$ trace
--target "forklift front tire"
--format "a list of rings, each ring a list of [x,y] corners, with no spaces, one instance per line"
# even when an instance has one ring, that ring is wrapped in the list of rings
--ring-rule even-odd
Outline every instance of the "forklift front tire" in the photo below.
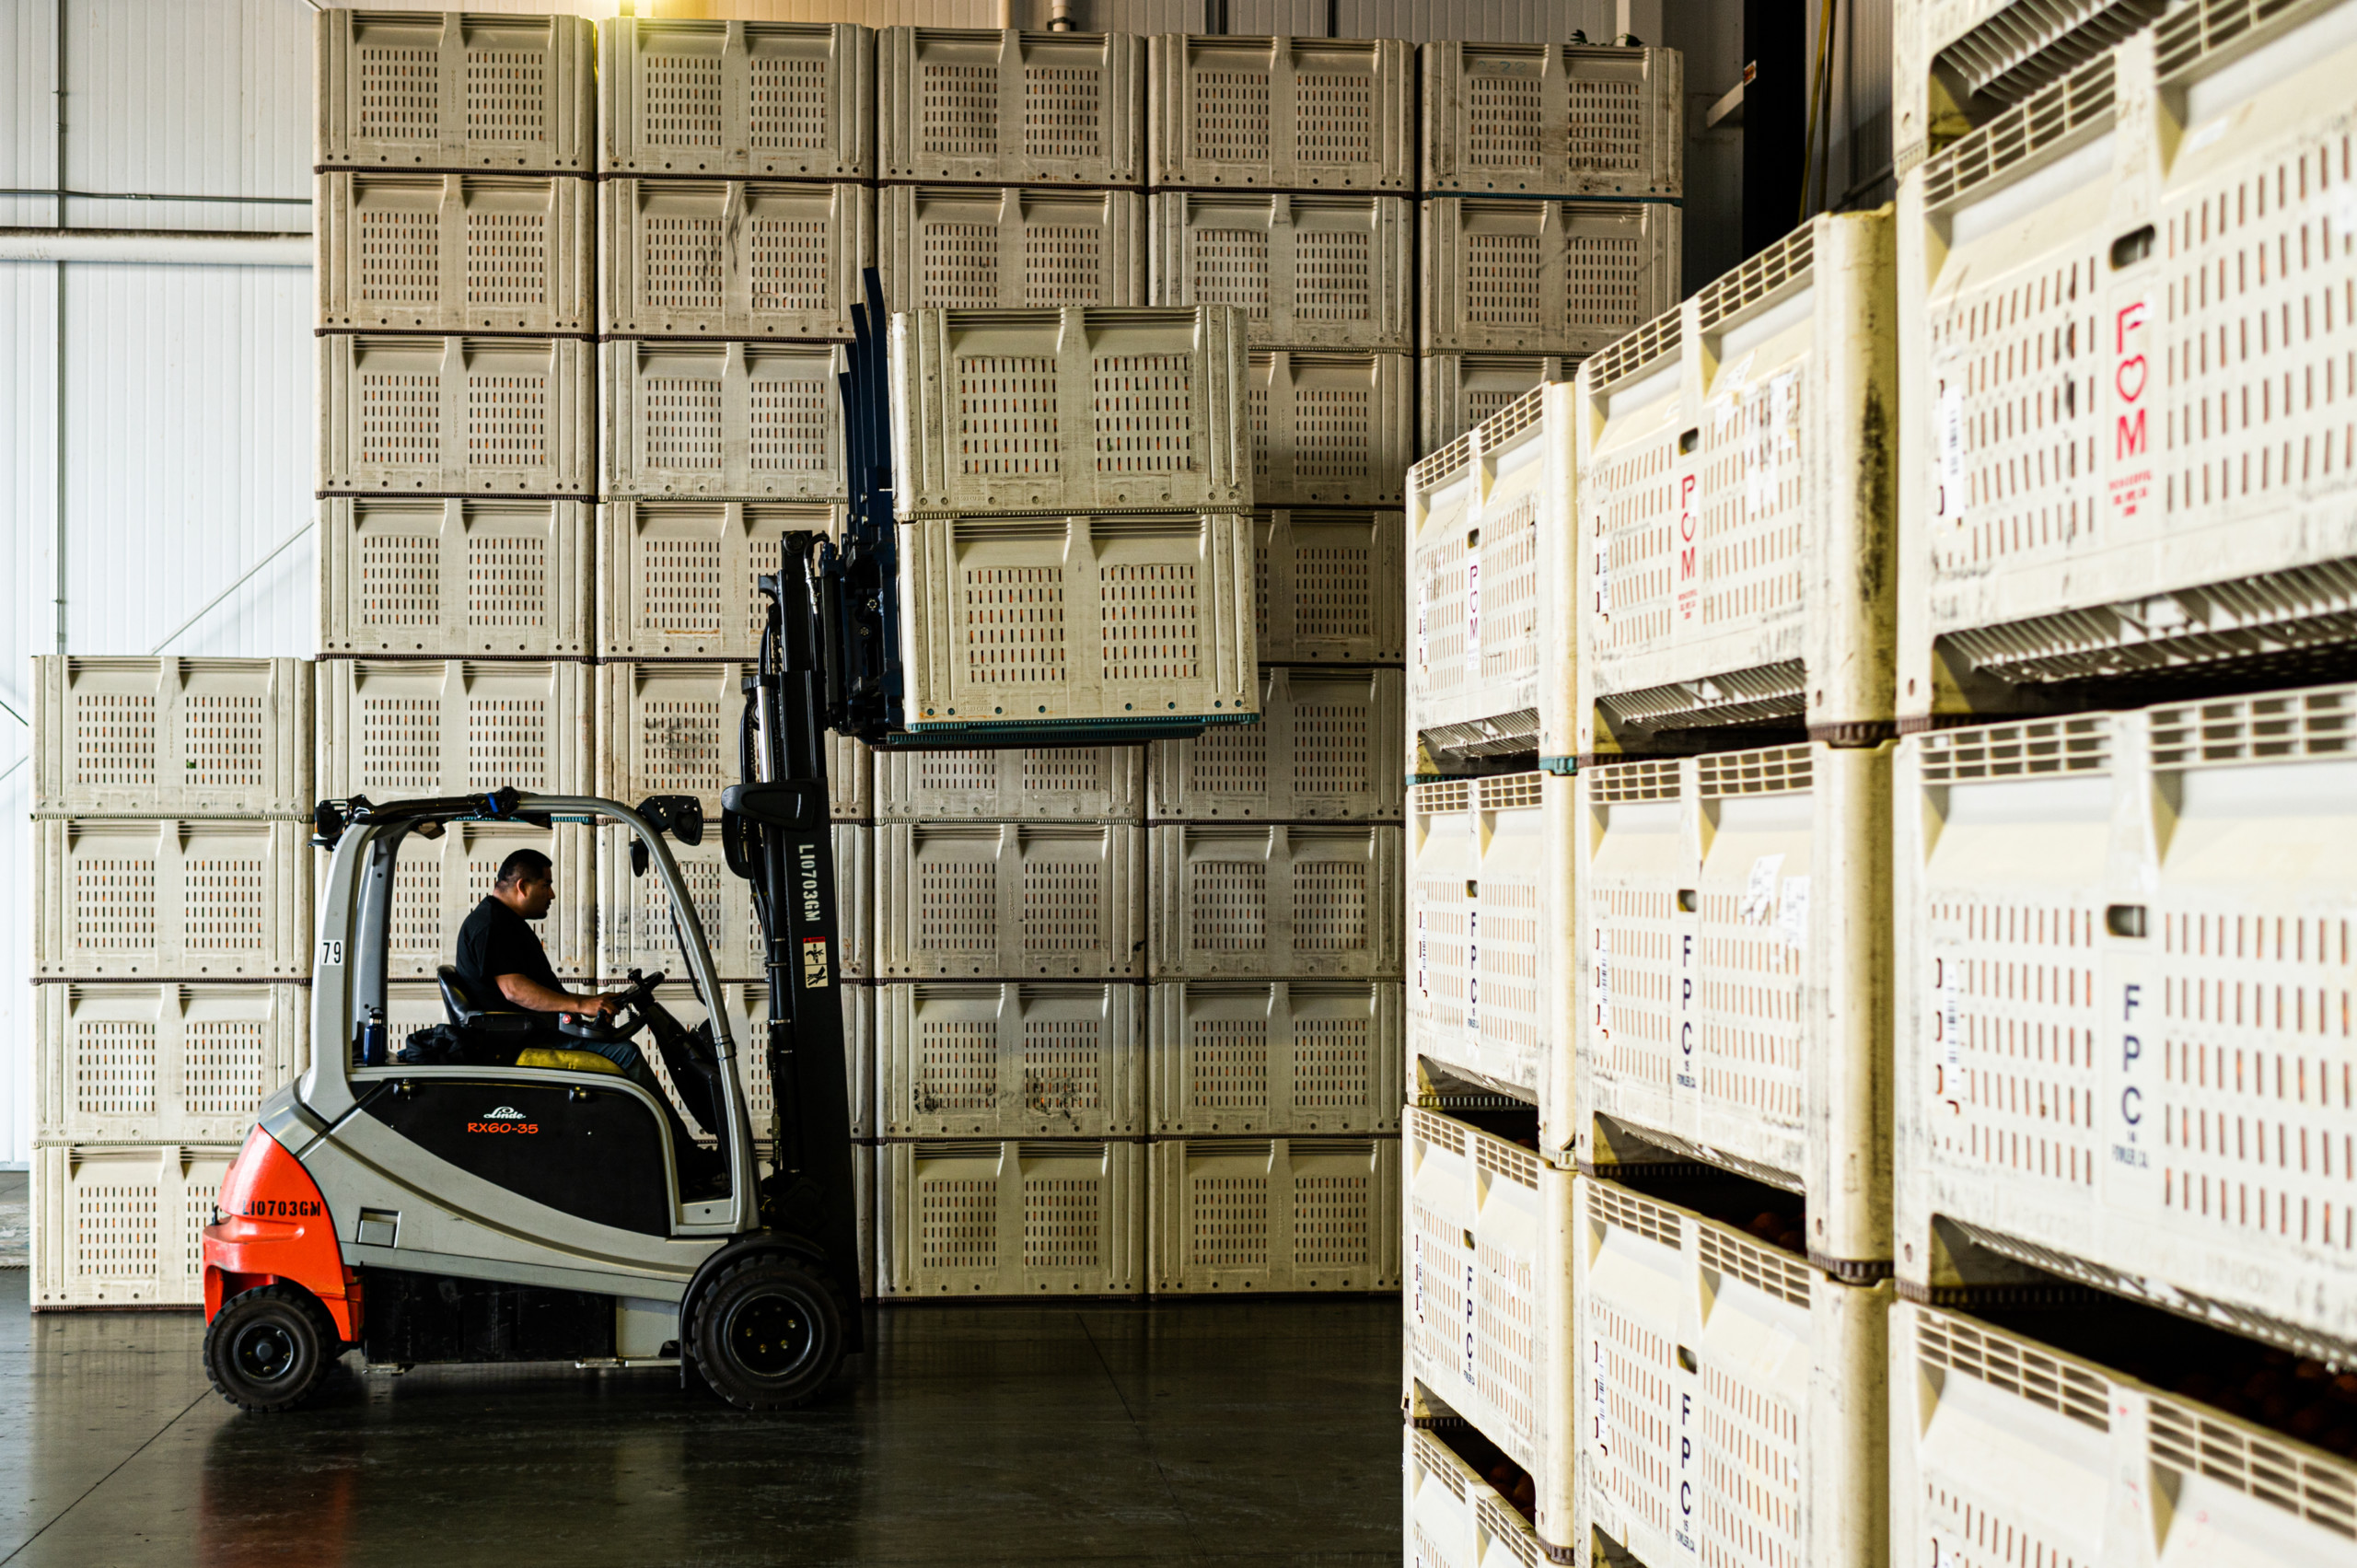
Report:
[[[208,1327],[203,1342],[203,1362],[213,1388],[233,1405],[260,1413],[281,1413],[304,1402],[339,1359],[343,1348],[326,1314],[314,1298],[296,1285],[272,1284],[246,1291],[224,1305]]]
[[[820,1391],[840,1365],[844,1346],[843,1308],[830,1283],[791,1256],[763,1252],[730,1266],[704,1291],[696,1307],[691,1339],[696,1368],[709,1386],[726,1400],[748,1411],[777,1411],[801,1405]]]

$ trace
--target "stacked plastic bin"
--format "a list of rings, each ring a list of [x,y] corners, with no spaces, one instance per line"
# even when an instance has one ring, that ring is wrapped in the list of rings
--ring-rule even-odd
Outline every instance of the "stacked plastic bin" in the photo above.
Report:
[[[1421,211],[1417,333],[1422,407],[1419,451],[1431,454],[1540,382],[1569,380],[1581,359],[1671,307],[1679,296],[1683,125],[1682,60],[1675,51],[1643,47],[1443,41],[1421,46],[1422,136],[1416,172]]]
[[[211,1220],[215,1192],[261,1099],[308,1064],[309,1024],[311,666],[297,660],[50,657],[35,659],[35,901],[31,1302],[34,1308],[192,1306],[202,1299],[197,1232]]]

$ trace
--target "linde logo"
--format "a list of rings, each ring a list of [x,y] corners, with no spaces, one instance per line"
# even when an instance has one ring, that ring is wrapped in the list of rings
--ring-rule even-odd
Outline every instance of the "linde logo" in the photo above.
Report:
[[[540,1130],[538,1123],[528,1120],[525,1114],[511,1106],[503,1105],[465,1124],[469,1133],[514,1134],[537,1134]]]
[[[484,1113],[482,1120],[520,1121],[527,1120],[523,1113],[509,1106],[503,1106]]]

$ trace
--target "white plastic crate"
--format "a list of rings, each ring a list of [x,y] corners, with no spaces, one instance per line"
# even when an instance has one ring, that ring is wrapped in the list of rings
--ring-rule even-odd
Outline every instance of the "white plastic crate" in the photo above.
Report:
[[[660,337],[851,340],[851,308],[860,301],[862,270],[875,264],[875,195],[863,185],[624,178],[601,181],[598,194],[602,269],[601,331],[609,334]]]
[[[586,794],[590,787],[590,673],[586,662],[332,659],[320,661],[318,703],[319,714],[319,790],[331,799],[364,794],[380,803],[402,797],[449,796],[511,785],[525,793]]]
[[[847,494],[838,372],[842,351],[831,344],[741,342],[616,341],[599,347],[604,394],[601,456],[607,501],[648,497],[839,500]]]
[[[684,977],[689,971],[674,925],[670,895],[651,866],[644,876],[633,876],[629,853],[632,830],[611,825],[598,830],[597,970],[610,981],[625,976],[633,969]],[[765,975],[765,950],[749,882],[735,875],[727,865],[714,825],[698,846],[668,843],[688,891],[718,978],[727,981],[759,981]],[[835,956],[839,981],[847,982],[870,978],[874,916],[873,830],[864,823],[837,822],[830,825],[839,949]]]
[[[599,24],[603,173],[863,180],[874,175],[874,33],[858,25],[624,17]]]
[[[907,726],[985,740],[995,723],[1117,723],[1187,715],[1225,724],[1252,712],[1257,699],[1248,571],[1251,521],[1248,513],[924,520],[900,528],[901,626]]]
[[[33,823],[34,975],[42,979],[234,980],[297,979],[309,974],[312,883],[308,824],[296,820],[52,819]]]
[[[877,814],[880,819],[912,822],[970,819],[1007,821],[1086,820],[1137,822],[1143,819],[1144,757],[1141,747],[1091,747],[907,751],[886,751],[875,762]]]
[[[1674,50],[1546,43],[1435,41],[1421,47],[1423,115],[1420,190],[1429,193],[1467,192],[1551,196],[1595,195],[1675,200],[1682,195],[1684,115],[1682,56]]]
[[[997,185],[1072,184],[1104,186],[1140,186],[1145,99],[1142,40],[1131,34],[893,27],[877,34],[877,107],[880,179],[886,181],[956,181]]]
[[[1398,1132],[1399,1115],[1400,989],[1396,982],[1359,981],[1199,981],[1151,986],[1148,1063],[1152,1132],[1156,1135],[1215,1136]]]
[[[577,17],[342,9],[322,10],[316,16],[314,164],[328,168],[499,168],[588,174],[593,168],[595,37],[591,22]]]
[[[1149,748],[1149,816],[1157,820],[1398,819],[1401,797],[1401,677],[1395,669],[1264,667],[1258,723],[1215,726],[1189,740],[1155,742]]]
[[[601,889],[594,862],[593,830],[583,824],[559,823],[545,830],[524,824],[452,823],[436,840],[405,835],[396,865],[389,927],[387,974],[401,979],[431,981],[439,966],[453,962],[459,932],[465,920],[493,889],[501,863],[517,850],[532,849],[551,858],[554,900],[547,916],[531,923],[557,976],[571,981],[594,975]],[[395,1043],[406,1036],[396,1030]]]
[[[1147,303],[1147,199],[1136,191],[905,185],[886,187],[878,194],[878,263],[888,309],[1020,309],[1141,306]]]
[[[839,537],[842,509],[834,503],[614,499],[598,508],[598,652],[602,658],[756,658],[769,603],[758,591],[757,577],[781,570],[783,535],[795,531]]]
[[[1143,1064],[1146,1039],[1144,988],[1128,982],[1081,984],[928,982],[882,985],[878,994],[878,1060],[884,1136],[898,1138],[1132,1137],[1144,1134],[1146,1117]]]
[[[52,656],[34,656],[33,807],[41,815],[251,816],[307,812],[312,803],[312,666],[308,660]]]
[[[1394,1136],[1162,1139],[1147,1146],[1152,1295],[1227,1295],[1306,1292],[1397,1292],[1400,1284],[1399,1140]]]
[[[883,1297],[1133,1295],[1139,1291],[1145,1217],[1144,1144],[1135,1142],[958,1140],[885,1144],[876,1149],[879,1294]]]
[[[1270,508],[1253,517],[1255,639],[1259,659],[1268,663],[1398,662],[1404,650],[1404,614],[1399,589],[1404,572],[1404,518],[1398,511]]]
[[[1573,1282],[1575,1177],[1512,1143],[1427,1109],[1409,1107],[1402,1136],[1403,1349],[1411,1415],[1429,1414],[1432,1400],[1466,1421],[1531,1476],[1537,1493],[1536,1533],[1542,1541],[1570,1546],[1581,1432],[1573,1426]]]
[[[1896,366],[1890,219],[1887,213],[1821,215],[1688,299],[1676,320],[1662,317],[1582,364],[1577,506],[1585,519],[1575,749],[1581,755],[1639,749],[1656,731],[1804,715],[1812,738],[1854,742],[1887,737],[1894,717],[1890,638],[1897,600],[1889,573],[1861,572],[1859,563],[1887,560],[1896,521],[1882,436],[1894,406]]]
[[[1161,34],[1149,40],[1148,182],[1157,188],[1407,191],[1412,188],[1413,46],[1401,41]]]
[[[1681,209],[1668,203],[1538,200],[1522,197],[1435,197],[1422,202],[1419,348],[1434,351],[1583,354],[1602,348],[1676,304],[1681,296]]]
[[[1802,1192],[1809,1199],[1807,1245],[1812,1264],[1844,1277],[1887,1272],[1889,1255],[1889,746],[1852,749],[1810,744],[1596,766],[1578,773],[1571,960],[1584,971],[1573,1105],[1548,1105],[1550,1128],[1569,1127],[1576,1159],[1607,1174],[1624,1159],[1696,1157]],[[1656,1142],[1664,1153],[1629,1152],[1600,1130],[1606,1117]]]
[[[1889,1284],[1845,1286],[1809,1268],[1798,1256],[1695,1213],[1601,1179],[1583,1179],[1574,1185],[1577,1240],[1572,1250],[1577,1397],[1573,1428],[1583,1436],[1576,1539],[1600,1530],[1644,1562],[1774,1562],[1861,1568],[1890,1562],[1886,1504]]]
[[[319,501],[318,645],[322,654],[475,656],[544,658],[588,654],[592,607],[590,509],[586,502],[386,495],[329,498]]]
[[[2343,1016],[2357,870],[2344,852],[2357,689],[2347,686],[1943,731],[1902,741],[1896,771],[1898,1272],[1911,1286],[1964,1290],[2009,1279],[2009,1257],[2335,1358],[2357,1342],[2357,1173],[2317,1152],[2357,1137],[2357,1049]],[[1949,1244],[1958,1232],[2001,1254]]]
[[[1258,504],[1268,506],[1394,506],[1402,503],[1404,476],[1414,447],[1412,362],[1406,354],[1351,351],[1300,352],[1253,352],[1245,381],[1252,459],[1251,492]]]
[[[1401,830],[1397,826],[1225,823],[1159,826],[1149,830],[1153,906],[1150,925],[1152,975],[1158,980],[1224,978],[1390,978],[1400,973]]]
[[[1570,692],[1579,645],[1574,605],[1573,387],[1551,385],[1536,389],[1409,470],[1407,520],[1410,648],[1406,670],[1407,726],[1416,748],[1427,760],[1535,751],[1549,761],[1571,756]]]
[[[1546,1560],[1541,1543],[1530,1522],[1479,1474],[1431,1432],[1403,1425],[1403,1527],[1409,1568],[1536,1568]]]
[[[1420,358],[1420,455],[1430,456],[1544,382],[1573,380],[1581,355],[1426,354]]]
[[[596,328],[592,264],[594,190],[590,181],[568,176],[327,170],[315,176],[317,326],[333,329],[588,333]]]
[[[1144,830],[1134,825],[1065,823],[886,823],[876,828],[877,977],[882,979],[1137,979],[1145,973]]]
[[[201,1229],[213,1222],[217,1191],[238,1148],[220,1145],[42,1144],[32,1149],[30,1189],[33,1265],[30,1303],[35,1311],[99,1307],[200,1307],[203,1300]]]
[[[2168,5],[2170,0],[2108,0],[2107,4],[2020,3],[2016,0],[1896,0],[1892,16],[1894,172],[1901,177],[1922,161],[1931,147],[1950,143],[1970,131],[1973,122],[2018,102],[2149,25]],[[2239,30],[2246,7],[2233,3],[2211,13],[2225,27]]]
[[[2239,1568],[2321,1568],[2347,1562],[2357,1528],[2357,1466],[2319,1449],[1983,1321],[1904,1301],[1892,1307],[1890,1486],[1892,1561],[1977,1562],[1997,1542],[2017,1562],[2123,1564],[2198,1562]]]
[[[1242,509],[1254,501],[1244,432],[1235,424],[1247,367],[1241,312],[1220,307],[1190,309],[925,310],[893,317],[891,337],[895,507],[902,519],[993,513]]]
[[[585,340],[560,338],[396,336],[331,333],[318,337],[319,435],[319,487],[322,492],[535,495],[585,498],[594,490],[595,390],[591,381],[592,345]]]
[[[36,1134],[44,1140],[90,1142],[233,1142],[243,1137],[261,1099],[308,1065],[310,993],[293,983],[236,986],[71,982],[34,986]]]
[[[1409,791],[1408,984],[1405,992],[1409,1073],[1425,1058],[1538,1102],[1549,1155],[1568,1163],[1568,1104],[1556,1101],[1569,1088],[1570,1027],[1577,980],[1569,964],[1573,914],[1567,902],[1575,884],[1568,869],[1575,838],[1571,777],[1527,772],[1418,784]]]
[[[707,834],[717,834],[723,791],[741,779],[739,742],[746,702],[741,681],[754,669],[750,663],[610,661],[598,666],[596,674],[597,794],[632,807],[652,795],[693,795],[702,802]],[[871,753],[864,744],[830,731],[827,750],[830,817],[838,821],[862,821],[872,816]]]
[[[1162,191],[1151,196],[1153,303],[1161,306],[1228,305],[1244,311],[1248,343],[1254,347],[1362,349],[1409,352],[1415,346],[1411,319],[1414,212],[1406,198],[1351,193],[1312,194],[1240,191],[1201,192]]]

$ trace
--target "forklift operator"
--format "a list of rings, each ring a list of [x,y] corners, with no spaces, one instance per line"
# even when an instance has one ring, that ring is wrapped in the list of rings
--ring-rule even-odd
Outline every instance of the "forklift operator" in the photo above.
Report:
[[[517,1009],[550,1016],[534,1039],[539,1043],[592,1051],[609,1058],[629,1076],[653,1090],[655,1082],[635,1046],[627,1040],[599,1040],[558,1035],[555,1015],[601,1016],[614,1010],[614,999],[605,994],[574,994],[560,987],[539,936],[527,923],[545,916],[553,900],[552,864],[540,851],[526,848],[514,851],[501,865],[493,888],[463,923],[457,939],[454,965],[468,993],[482,1003],[497,994]]]

